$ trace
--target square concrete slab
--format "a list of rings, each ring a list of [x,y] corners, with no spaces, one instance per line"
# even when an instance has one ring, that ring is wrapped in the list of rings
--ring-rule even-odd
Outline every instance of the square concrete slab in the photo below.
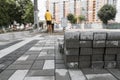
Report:
[[[0,80],[8,80],[9,78],[16,70],[5,70],[1,73],[0,74]]]
[[[7,80],[23,80],[26,75],[28,71],[29,70],[18,70]]]
[[[31,66],[32,65],[11,65],[6,69],[12,70],[10,69],[15,70],[29,70]]]
[[[37,70],[35,69],[42,70],[43,69],[44,61],[45,60],[40,60],[42,61],[35,61],[31,68],[31,70]]]
[[[45,62],[43,68],[44,69],[55,69],[55,61],[53,60],[45,60]]]
[[[30,70],[27,75],[27,77],[34,77],[39,76],[37,77],[42,76],[54,76],[55,72],[55,70],[53,69],[46,69],[42,70]]]
[[[69,74],[68,70],[64,69],[56,69],[55,74],[56,80],[71,80]]]
[[[70,73],[71,80],[87,80],[84,74],[83,74],[81,70],[69,70],[69,75]]]
[[[37,77],[25,77],[25,79],[23,80],[55,80],[54,76],[41,76]]]

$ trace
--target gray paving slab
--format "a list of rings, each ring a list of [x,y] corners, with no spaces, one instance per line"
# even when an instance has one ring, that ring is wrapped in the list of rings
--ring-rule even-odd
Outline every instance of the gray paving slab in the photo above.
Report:
[[[31,66],[32,65],[26,65],[28,64],[24,65],[11,65],[6,69],[11,70],[11,69],[14,70],[29,70]]]
[[[99,47],[104,48],[105,46],[105,41],[93,41],[93,47]]]
[[[109,72],[115,76],[113,77],[115,77],[119,80],[120,80],[120,70],[118,69],[108,69]]]
[[[31,68],[31,70],[42,70],[43,69],[44,61],[45,60],[40,60],[42,61],[35,61]]]
[[[105,61],[104,69],[105,68],[116,68],[116,61]]]
[[[32,65],[34,61],[16,61],[12,64],[15,65]]]
[[[17,80],[15,79],[19,80],[23,80],[26,75],[28,71],[29,70],[19,70],[15,71],[15,73],[7,80]]]
[[[37,77],[42,76],[54,76],[55,72],[55,70],[53,69],[45,69],[43,70],[29,70],[28,75],[27,73],[27,77],[34,77],[39,76]]]
[[[83,73],[84,73],[88,80],[117,80],[115,77],[106,70],[102,69],[83,69]]]
[[[54,76],[41,76],[37,77],[25,77],[25,79],[23,80],[55,80]]]
[[[66,68],[65,64],[62,64],[58,63],[60,64],[55,64],[55,69],[66,69]]]
[[[92,53],[92,48],[80,48],[80,55],[91,55]]]
[[[56,80],[71,80],[69,74],[68,70],[64,69],[57,69],[56,68],[55,73]]]
[[[80,41],[79,47],[80,45],[80,47],[84,47],[88,48],[92,47],[92,41]]]
[[[105,50],[105,48],[93,48],[93,55],[97,55],[104,54]]]
[[[83,74],[81,70],[69,70],[69,75],[70,73],[71,80],[87,80],[84,74]]]
[[[16,70],[5,70],[1,73],[0,74],[0,80],[8,80],[9,78]]]

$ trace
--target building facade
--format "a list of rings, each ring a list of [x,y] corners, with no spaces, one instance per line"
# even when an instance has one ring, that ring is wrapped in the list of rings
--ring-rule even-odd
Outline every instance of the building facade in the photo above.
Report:
[[[55,20],[59,22],[60,20],[61,22],[61,18],[66,17],[67,17],[68,14],[71,13],[77,16],[82,15],[84,15],[86,19],[86,22],[90,23],[97,22],[101,22],[97,15],[97,13],[103,5],[107,4],[111,4],[116,6],[117,0],[64,0],[66,1],[58,0],[60,1],[55,0],[58,2],[55,2],[51,0],[52,1],[48,0],[47,1],[46,3],[47,7],[46,5],[47,9],[49,5],[49,9],[52,13],[55,18]]]

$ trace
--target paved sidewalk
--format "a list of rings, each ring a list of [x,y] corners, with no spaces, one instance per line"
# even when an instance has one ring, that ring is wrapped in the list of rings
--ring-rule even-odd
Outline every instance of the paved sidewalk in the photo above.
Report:
[[[60,38],[64,36],[62,35],[53,35],[42,34],[29,38],[24,39],[24,40],[17,43],[4,48],[0,50],[0,80],[120,80],[120,70],[116,69],[79,69],[81,70],[66,69],[65,65],[64,64],[63,58],[61,53],[59,53],[58,46],[58,38]]]

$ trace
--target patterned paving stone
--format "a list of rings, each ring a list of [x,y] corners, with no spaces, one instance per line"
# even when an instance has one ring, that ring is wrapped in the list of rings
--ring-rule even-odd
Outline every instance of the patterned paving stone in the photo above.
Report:
[[[0,80],[8,80],[11,75],[16,71],[14,70],[5,70],[1,73],[0,74]]]
[[[31,70],[42,70],[43,69],[44,61],[45,60],[40,60],[42,61],[35,61],[31,68]]]
[[[55,72],[55,70],[53,69],[46,69],[42,70],[30,70],[27,75],[27,77],[33,77],[36,76],[34,77],[39,76],[37,77],[42,76],[54,76]]]
[[[10,69],[15,70],[29,70],[31,66],[32,65],[26,65],[28,64],[24,65],[11,65],[6,69],[12,70]]]
[[[19,80],[23,80],[28,71],[29,70],[18,70],[7,80],[17,80],[15,79]]]
[[[85,76],[82,72],[81,70],[69,70],[70,75],[71,79],[72,80],[87,80]]]
[[[56,75],[56,80],[70,80],[70,76],[69,75],[68,70],[64,69],[56,69],[55,74],[56,74],[55,77]]]
[[[45,62],[43,68],[44,69],[55,69],[55,61],[53,60],[45,60]]]
[[[16,61],[12,64],[15,65],[32,65],[34,61]]]
[[[23,80],[55,80],[54,77],[55,76],[41,76],[39,77],[25,77],[25,79]]]

